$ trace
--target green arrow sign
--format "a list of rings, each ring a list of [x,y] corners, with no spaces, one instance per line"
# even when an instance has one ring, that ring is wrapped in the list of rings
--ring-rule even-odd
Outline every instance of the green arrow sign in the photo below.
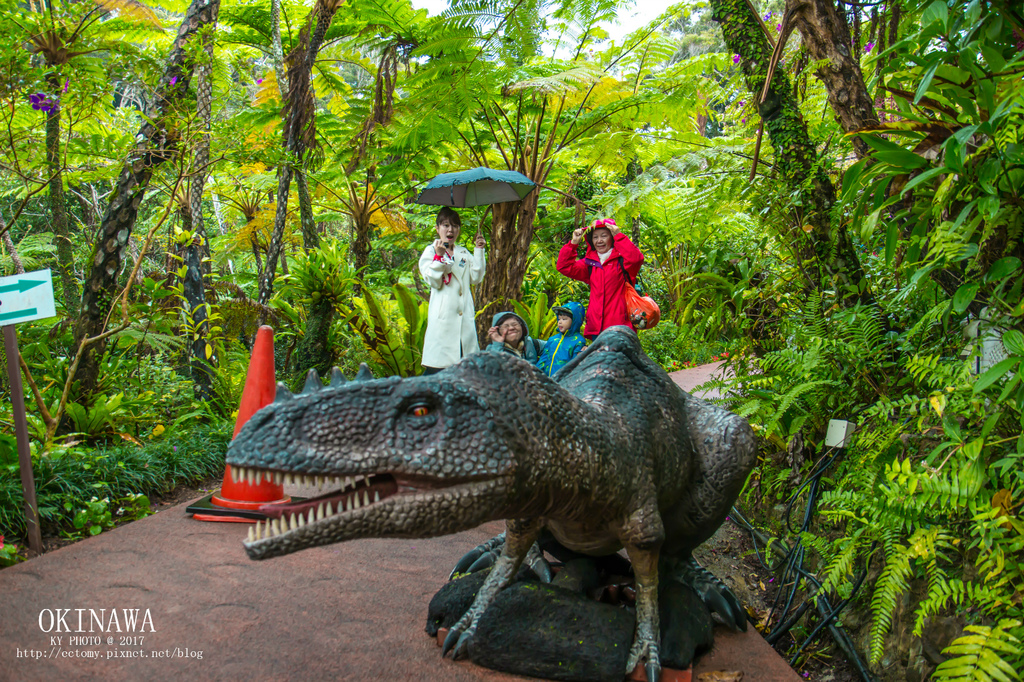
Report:
[[[0,278],[0,325],[7,326],[52,317],[56,315],[52,286],[52,278],[49,269]]]
[[[37,308],[29,308],[22,310],[0,314],[0,322],[25,317],[30,317],[37,314]]]
[[[46,283],[46,280],[26,280],[22,279],[10,284],[0,286],[0,293],[16,292],[21,293],[40,285]]]

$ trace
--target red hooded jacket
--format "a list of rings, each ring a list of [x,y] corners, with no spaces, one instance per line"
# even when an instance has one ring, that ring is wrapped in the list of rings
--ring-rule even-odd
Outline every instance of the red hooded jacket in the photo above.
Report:
[[[577,259],[577,246],[570,242],[563,246],[558,257],[556,267],[561,274],[590,285],[590,295],[586,317],[585,336],[592,337],[611,326],[620,325],[632,326],[626,313],[624,293],[627,282],[622,269],[629,273],[630,278],[635,282],[640,267],[644,261],[644,256],[624,233],[614,235],[613,247],[603,267],[596,251],[589,247],[584,258]]]

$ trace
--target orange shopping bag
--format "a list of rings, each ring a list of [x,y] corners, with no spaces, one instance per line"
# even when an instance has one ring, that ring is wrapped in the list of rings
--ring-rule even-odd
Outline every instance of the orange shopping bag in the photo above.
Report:
[[[656,302],[648,296],[642,296],[627,282],[625,289],[625,298],[627,314],[631,322],[636,330],[650,329],[656,326],[660,320],[661,314],[660,309]]]

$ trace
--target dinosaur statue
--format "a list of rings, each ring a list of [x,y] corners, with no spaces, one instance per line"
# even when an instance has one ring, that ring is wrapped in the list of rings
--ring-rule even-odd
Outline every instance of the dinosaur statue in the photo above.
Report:
[[[684,393],[642,350],[634,330],[613,326],[550,379],[511,354],[477,352],[434,376],[373,379],[365,365],[351,383],[335,368],[328,388],[311,372],[301,393],[293,395],[280,383],[275,401],[255,414],[228,447],[227,460],[237,476],[250,480],[335,482],[339,490],[306,501],[262,508],[272,518],[253,529],[244,547],[250,559],[266,559],[312,547],[366,537],[432,537],[468,530],[490,520],[507,519],[504,547],[470,608],[448,633],[442,652],[464,655],[483,612],[508,583],[544,528],[564,547],[586,555],[606,555],[625,548],[636,578],[636,625],[625,674],[643,662],[649,680],[659,676],[658,564],[689,574],[691,584],[702,581],[690,553],[722,524],[756,460],[753,433],[745,420]],[[726,587],[712,578],[696,588],[743,628],[746,616]]]

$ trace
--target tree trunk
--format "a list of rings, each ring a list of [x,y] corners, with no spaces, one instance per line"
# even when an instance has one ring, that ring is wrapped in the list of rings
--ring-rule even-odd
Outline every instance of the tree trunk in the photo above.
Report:
[[[166,128],[166,119],[174,106],[187,97],[194,66],[187,61],[187,43],[202,27],[215,24],[219,11],[219,0],[193,0],[178,31],[157,89],[155,101],[137,135],[135,147],[121,170],[100,228],[98,240],[83,291],[81,312],[75,328],[76,342],[101,334],[105,329],[107,316],[116,293],[117,281],[127,244],[137,218],[137,213],[154,169],[174,155],[177,145],[175,134]],[[87,345],[77,371],[85,395],[91,395],[98,379],[98,361],[105,349],[105,340]]]
[[[850,31],[844,13],[839,11],[832,0],[788,0],[786,9],[791,21],[800,32],[803,45],[807,48],[812,60],[828,62],[815,72],[826,88],[830,104],[843,130],[848,133],[868,127],[876,127],[879,123],[874,104],[868,93],[860,66],[858,44],[852,42]],[[867,156],[870,148],[858,137],[852,137],[853,146],[859,158]]]
[[[315,118],[315,103],[311,80],[312,68],[328,28],[341,0],[318,0],[306,23],[297,45],[288,56],[288,93],[284,101],[284,148],[289,159],[279,167],[275,225],[267,251],[267,257],[263,273],[259,280],[258,303],[265,307],[272,295],[277,263],[281,252],[292,173],[301,171],[306,151],[316,151]]]
[[[493,314],[510,309],[512,300],[521,300],[521,287],[527,269],[529,248],[535,232],[534,223],[537,208],[538,192],[533,192],[520,202],[496,204],[492,207],[493,219],[487,262],[487,272],[475,295],[476,321],[478,335],[484,344]]]
[[[204,257],[210,255],[202,208],[202,198],[209,160],[212,93],[212,70],[213,44],[209,35],[203,35],[204,50],[196,67],[197,83],[197,119],[201,127],[197,143],[193,168],[193,177],[189,189],[187,216],[193,236],[185,251],[186,276],[183,285],[183,295],[188,308],[190,339],[190,354],[189,363],[195,399],[206,401],[213,397],[212,382],[215,362],[208,338],[210,330],[205,281],[209,266],[207,260],[204,265]]]
[[[810,138],[785,72],[776,69],[764,101],[759,104],[759,112],[777,158],[776,166],[788,187],[800,192],[800,204],[794,207],[797,219],[786,238],[790,240],[799,258],[812,269],[807,272],[809,289],[821,291],[835,289],[839,299],[845,306],[857,302],[875,305],[851,239],[844,224],[832,225],[831,215],[836,199],[833,185],[818,163],[816,147]],[[722,26],[724,40],[731,51],[740,55],[742,69],[748,88],[754,96],[759,97],[766,79],[772,50],[762,30],[759,18],[753,13],[747,0],[711,0],[712,18]]]
[[[303,247],[306,252],[320,247],[320,239],[316,224],[314,220],[311,197],[308,185],[307,176],[304,172],[296,171],[295,178],[298,193],[301,230],[303,238]]]
[[[75,273],[73,246],[70,237],[70,223],[66,209],[60,146],[60,104],[56,104],[47,112],[46,127],[46,154],[49,177],[49,200],[51,215],[51,227],[55,236],[57,256],[57,269],[62,288],[61,297],[65,311],[69,318],[73,318],[77,315],[79,306],[78,285]],[[56,92],[56,84],[51,82],[51,85]]]
[[[309,311],[305,325],[304,335],[295,352],[294,358],[296,371],[300,376],[315,368],[320,376],[328,376],[333,362],[333,353],[328,341],[329,332],[335,313],[334,307],[327,297],[322,297],[319,301],[313,304]]]

